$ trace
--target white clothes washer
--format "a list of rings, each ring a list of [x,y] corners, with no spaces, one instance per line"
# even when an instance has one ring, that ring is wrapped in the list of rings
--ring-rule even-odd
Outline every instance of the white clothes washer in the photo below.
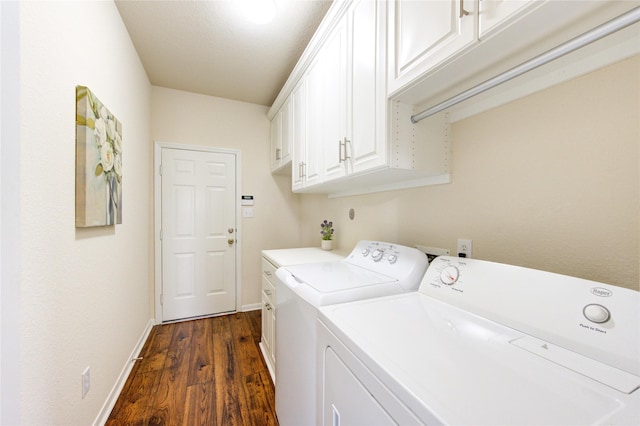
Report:
[[[372,241],[360,241],[348,256],[343,261],[327,262],[283,267],[276,270],[276,364],[276,412],[281,426],[301,426],[314,425],[316,421],[316,344],[318,307],[326,305],[402,293],[416,290],[428,266],[427,256],[417,249],[389,243]]]
[[[440,256],[432,261],[417,292],[331,306],[321,307],[318,325],[318,425],[362,424],[547,425],[640,425],[640,297],[637,291],[572,277],[480,260]]]

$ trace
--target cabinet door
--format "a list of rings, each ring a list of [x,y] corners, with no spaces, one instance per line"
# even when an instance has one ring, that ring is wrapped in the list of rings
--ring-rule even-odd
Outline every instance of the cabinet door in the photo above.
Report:
[[[446,61],[464,48],[476,42],[476,0],[434,0],[428,1],[392,0],[390,6],[389,27],[390,39],[389,95]]]
[[[281,169],[288,164],[291,160],[292,120],[292,112],[291,110],[290,97],[285,102],[280,110],[274,117],[271,122],[271,171],[275,172]]]
[[[306,117],[305,152],[303,172],[304,186],[310,186],[321,182],[321,158],[320,156],[324,134],[325,121],[324,112],[324,70],[323,51],[319,53],[310,65],[305,77],[306,81]]]
[[[544,3],[544,1],[536,0],[480,0],[479,17],[479,37],[481,40],[487,37],[492,32],[497,29],[510,22],[514,22],[519,15],[528,11],[532,7]]]
[[[384,3],[370,0],[356,0],[349,11],[351,42],[351,70],[349,78],[351,92],[349,109],[350,133],[351,143],[347,145],[351,172],[356,173],[387,164],[385,131],[386,117],[385,62],[386,54],[385,36],[386,16]]]
[[[306,79],[302,78],[292,93],[291,97],[292,119],[292,190],[301,189],[304,185],[304,166],[306,151],[306,124],[305,115]]]
[[[275,346],[276,338],[276,326],[275,328],[276,320],[276,309],[275,304],[271,303],[271,309],[268,309],[268,316],[271,316],[268,319],[268,325],[272,343],[270,347],[269,354],[271,363],[274,371],[276,367],[276,344]]]
[[[291,161],[292,128],[293,121],[292,118],[291,100],[290,96],[283,105],[281,112],[282,116],[281,121],[281,138],[279,168],[287,164]]]
[[[282,111],[279,111],[272,119],[270,128],[271,132],[271,141],[270,158],[271,170],[272,172],[278,169],[280,164],[281,155],[281,151],[282,125]]]
[[[325,84],[324,88],[325,106],[325,115],[324,126],[325,134],[323,139],[322,158],[323,181],[329,181],[343,176],[347,173],[344,157],[344,150],[341,145],[348,136],[346,111],[347,103],[347,81],[348,77],[347,70],[347,20],[345,16],[331,33],[321,52],[325,63]]]
[[[271,319],[271,310],[273,309],[267,296],[263,292],[262,297],[262,309],[261,313],[262,323],[262,332],[261,341],[263,345],[266,350],[269,357],[273,351],[273,345],[274,341],[273,336],[273,325]]]

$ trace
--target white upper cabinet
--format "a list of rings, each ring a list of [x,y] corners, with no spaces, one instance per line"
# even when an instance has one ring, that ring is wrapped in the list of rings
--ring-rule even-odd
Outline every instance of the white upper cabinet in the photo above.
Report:
[[[440,176],[435,183],[448,182],[446,142],[443,138],[434,143],[443,148],[436,150],[438,158],[431,162],[413,158],[416,152],[422,152],[414,135],[421,133],[405,127],[410,123],[403,110],[403,124],[394,123],[394,138],[388,137],[389,102],[387,98],[387,2],[367,0],[337,0],[332,7],[292,75],[298,75],[294,89],[287,89],[289,80],[282,91],[288,94],[282,105],[290,103],[292,127],[292,188],[295,192],[342,193],[346,191],[365,192],[381,185],[388,189],[408,179],[413,181],[412,187],[423,177]],[[278,117],[279,111],[272,119],[273,126],[284,134],[284,116]],[[440,165],[427,171],[421,165],[435,163]],[[398,120],[400,115],[395,114],[393,119]],[[279,118],[283,123],[278,127]]]
[[[319,151],[318,145],[322,128],[322,116],[323,104],[319,102],[310,102],[310,100],[322,101],[322,97],[315,95],[311,100],[309,93],[319,93],[322,89],[322,76],[323,72],[322,65],[316,60],[309,68],[310,72],[300,80],[291,95],[293,128],[292,159],[292,189],[296,191],[320,182]]]
[[[465,48],[477,42],[476,0],[443,0],[421,1],[390,0],[389,5],[389,67],[388,74],[389,94],[409,83],[432,68],[451,58]]]
[[[282,134],[282,116],[281,111],[275,115],[271,121],[270,126],[270,159],[271,171],[274,172],[278,170],[280,165],[281,152]]]
[[[282,171],[289,172],[289,170],[286,166],[290,165],[291,161],[292,131],[292,124],[293,126],[291,104],[288,98],[280,110],[276,115],[271,122],[271,169],[272,173],[278,173]]]
[[[305,183],[305,173],[304,169],[306,161],[306,144],[307,140],[306,135],[306,79],[302,78],[290,96],[290,101],[293,107],[292,112],[293,129],[292,138],[292,189],[294,190],[304,187]]]
[[[500,29],[501,24],[506,24],[515,20],[520,15],[527,12],[529,8],[534,7],[544,2],[541,0],[481,0],[479,3],[479,37],[481,40],[490,35],[492,31]]]
[[[292,186],[294,191],[346,195],[450,182],[449,123],[514,98],[548,86],[567,75],[578,75],[588,67],[602,66],[638,53],[637,33],[631,28],[608,38],[597,46],[558,61],[561,72],[550,72],[547,65],[500,87],[418,123],[413,123],[411,117],[461,93],[638,6],[640,0],[619,1],[493,0],[335,0],[268,114],[272,121],[272,170],[283,170],[291,163],[289,146],[293,145]],[[567,74],[568,65],[576,68]]]
[[[355,173],[386,165],[385,115],[386,93],[384,85],[385,77],[385,3],[368,0],[355,0],[350,6],[345,15],[331,33],[325,44],[322,52],[326,61],[326,78],[324,95],[325,101],[325,132],[322,156],[323,164],[323,181],[327,182]]]
[[[322,172],[324,181],[339,178],[345,175],[347,171],[343,161],[343,151],[340,146],[348,136],[347,123],[347,96],[348,76],[347,67],[348,57],[347,38],[348,34],[347,17],[345,16],[339,22],[329,36],[320,54],[324,62],[325,76],[324,89],[316,94],[324,99],[324,112],[322,144]]]
[[[347,161],[351,173],[358,173],[383,166],[387,163],[386,116],[387,107],[385,82],[386,78],[386,3],[367,0],[362,0],[354,2],[349,15],[351,30],[351,66],[350,66],[348,115],[350,126],[348,133],[349,142],[345,145]]]
[[[615,0],[416,0],[389,0],[389,19],[388,94],[390,98],[412,105],[435,104],[511,69],[588,31],[639,5],[639,0],[619,1]],[[625,50],[631,55],[639,49],[632,46],[633,41],[627,42],[628,36],[617,35],[605,39],[591,50],[599,55],[589,54],[586,48],[566,59],[559,60],[546,67],[546,76],[529,74],[521,80],[522,93],[526,93],[525,86],[540,87],[557,84],[563,75],[579,75],[579,71],[559,71],[556,78],[551,70],[570,66],[569,62],[593,69],[623,59]],[[508,90],[513,93],[521,91],[512,87]],[[508,95],[498,95],[495,102],[501,97],[512,98]]]

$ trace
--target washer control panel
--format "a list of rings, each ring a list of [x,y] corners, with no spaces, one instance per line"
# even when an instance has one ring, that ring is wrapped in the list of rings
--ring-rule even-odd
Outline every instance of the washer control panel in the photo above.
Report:
[[[398,259],[403,257],[403,252],[410,248],[404,246],[381,242],[369,242],[364,244],[360,252],[363,259],[369,258],[374,262],[386,261],[387,263],[392,265],[397,263]],[[412,251],[416,249],[411,249]]]
[[[347,262],[390,277],[397,279],[400,285],[406,290],[415,291],[418,287],[428,265],[428,260],[425,254],[414,248],[392,243],[376,241],[362,240],[356,246],[345,260]]]
[[[440,256],[432,261],[419,288],[420,292],[548,342],[581,353],[640,376],[640,365],[637,361],[640,357],[640,293],[626,288],[538,270],[474,259]]]

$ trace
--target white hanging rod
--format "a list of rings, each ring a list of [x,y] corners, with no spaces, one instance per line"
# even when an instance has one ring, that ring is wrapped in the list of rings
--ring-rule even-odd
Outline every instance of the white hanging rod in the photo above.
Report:
[[[483,82],[461,93],[431,107],[410,117],[413,124],[417,123],[423,119],[433,115],[501,84],[563,56],[600,39],[636,23],[640,21],[640,6],[593,29],[535,57],[513,68]]]

